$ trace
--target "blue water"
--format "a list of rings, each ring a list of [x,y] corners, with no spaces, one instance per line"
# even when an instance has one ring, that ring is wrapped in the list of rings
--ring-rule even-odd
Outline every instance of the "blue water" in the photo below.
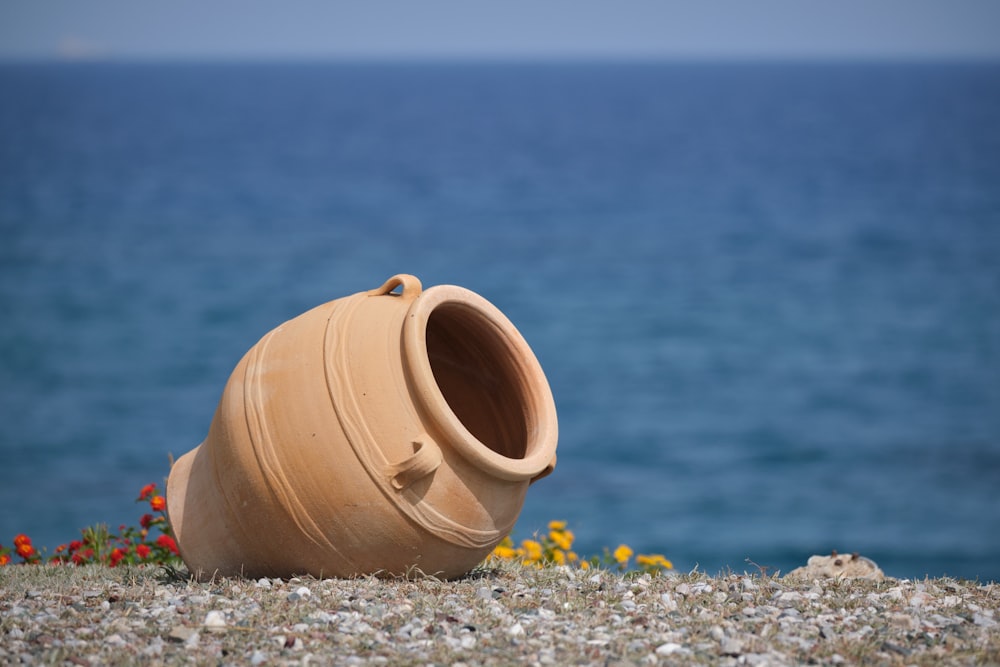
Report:
[[[681,568],[755,570],[745,559],[786,571],[829,549],[862,552],[897,577],[943,576],[1000,579],[1000,65],[577,64],[101,65],[0,66],[0,544],[24,530],[50,549],[95,522],[134,523],[142,509],[130,503],[143,484],[165,478],[169,461],[202,441],[227,375],[244,352],[272,327],[320,303],[378,285],[398,271],[468,287],[497,304],[523,333],[547,372],[560,415],[559,466],[532,489],[515,534],[523,538],[555,518],[567,519],[584,554],[622,543],[668,555]]]

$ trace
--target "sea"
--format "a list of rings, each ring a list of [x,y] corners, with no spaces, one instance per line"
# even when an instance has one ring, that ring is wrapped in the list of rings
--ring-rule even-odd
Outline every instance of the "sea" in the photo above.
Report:
[[[557,404],[560,436],[556,471],[530,488],[513,536],[519,541],[565,519],[583,557],[625,543],[637,552],[664,554],[680,572],[787,572],[816,554],[860,552],[894,577],[1000,580],[1000,62],[347,62],[329,63],[11,63],[0,65],[0,545],[22,532],[50,551],[92,524],[135,525],[144,507],[133,502],[143,484],[165,481],[171,462],[204,439],[226,379],[242,355],[268,330],[316,305],[377,286],[397,272],[471,289],[495,304],[523,334],[543,368]]]

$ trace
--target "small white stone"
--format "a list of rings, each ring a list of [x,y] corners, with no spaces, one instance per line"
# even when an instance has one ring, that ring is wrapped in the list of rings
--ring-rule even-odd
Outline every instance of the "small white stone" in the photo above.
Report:
[[[268,659],[266,654],[259,650],[255,650],[250,659],[250,664],[256,666],[265,663]]]
[[[985,614],[975,613],[973,616],[973,621],[975,625],[986,628],[992,628],[997,626],[997,621],[990,617]]]
[[[272,585],[269,579],[265,577],[262,577],[255,582],[255,586],[259,588],[270,589]],[[254,655],[261,654],[257,650]]]
[[[655,653],[662,656],[666,655],[670,655],[678,652],[683,651],[683,646],[673,642],[668,642],[656,647]]]
[[[209,629],[218,628],[224,628],[226,625],[226,620],[224,615],[221,611],[215,610],[207,612],[202,624]]]
[[[146,647],[141,650],[141,655],[149,657],[157,657],[163,654],[163,640],[159,637],[155,637]]]
[[[523,627],[519,622],[515,622],[514,624],[507,629],[507,633],[511,636],[521,636],[525,634],[525,631]]]
[[[723,655],[732,656],[739,656],[743,651],[743,646],[742,642],[734,638],[727,638],[721,642],[721,651]]]
[[[777,603],[792,605],[803,600],[803,596],[799,593],[794,591],[781,592],[777,597]]]
[[[105,638],[105,643],[111,646],[119,647],[123,646],[127,643],[119,634],[115,633],[116,634],[112,634]]]
[[[660,597],[660,601],[662,606],[665,611],[669,612],[677,610],[678,606],[672,595],[669,593],[663,593]]]

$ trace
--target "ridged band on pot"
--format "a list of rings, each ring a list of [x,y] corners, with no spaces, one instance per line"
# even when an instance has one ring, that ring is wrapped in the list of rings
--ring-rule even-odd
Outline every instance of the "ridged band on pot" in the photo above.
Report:
[[[447,284],[423,291],[416,277],[398,274],[377,289],[333,301],[310,310],[269,332],[243,357],[229,379],[205,441],[174,464],[167,484],[168,512],[183,559],[193,573],[255,576],[405,574],[415,569],[442,577],[460,576],[479,563],[514,526],[529,484],[549,473],[555,465],[557,422],[553,399],[540,365],[519,332],[495,306],[469,290]]]

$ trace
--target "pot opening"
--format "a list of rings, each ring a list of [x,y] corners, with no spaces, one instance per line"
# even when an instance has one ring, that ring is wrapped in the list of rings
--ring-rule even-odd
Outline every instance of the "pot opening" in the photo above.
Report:
[[[428,358],[435,381],[450,409],[470,433],[493,451],[507,458],[520,459],[525,457],[528,444],[528,409],[529,399],[514,351],[498,329],[474,309],[463,304],[446,302],[439,305],[430,313],[425,332]]]

